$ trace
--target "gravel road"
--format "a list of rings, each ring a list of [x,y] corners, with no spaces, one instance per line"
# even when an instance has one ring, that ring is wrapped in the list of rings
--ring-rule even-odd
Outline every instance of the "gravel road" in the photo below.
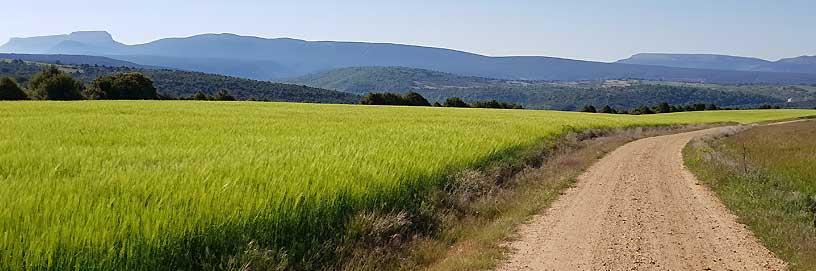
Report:
[[[579,177],[577,184],[558,199],[551,208],[520,229],[519,239],[509,244],[513,252],[499,270],[784,270],[786,265],[758,242],[744,225],[738,223],[735,218],[707,188],[699,183],[683,164],[682,149],[692,139],[705,134],[716,133],[725,127],[700,131],[642,139],[628,144],[607,155]]]

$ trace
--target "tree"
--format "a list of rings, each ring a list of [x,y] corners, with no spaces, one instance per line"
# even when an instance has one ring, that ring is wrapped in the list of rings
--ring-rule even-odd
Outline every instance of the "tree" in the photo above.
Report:
[[[406,105],[415,106],[431,106],[427,99],[426,99],[421,95],[415,92],[410,92],[406,94],[405,93],[404,99],[406,103]]]
[[[50,66],[34,76],[29,84],[30,88],[30,98],[38,100],[77,100],[82,99],[81,93],[84,85],[79,81],[72,78],[60,70],[55,66]]]
[[[583,107],[580,112],[591,113],[597,113],[597,109],[593,106],[591,105],[587,105]]]
[[[469,105],[460,98],[458,97],[453,97],[446,99],[446,100],[444,104],[445,107],[470,107]]]
[[[200,91],[199,91],[191,97],[193,100],[204,101],[211,100],[211,98],[206,94]]]
[[[221,90],[215,95],[214,100],[219,101],[234,101],[237,99],[231,95],[228,90]]]
[[[2,77],[0,80],[0,100],[23,100],[28,99],[27,95],[13,79],[9,77]]]
[[[609,106],[610,105],[606,105],[606,106],[602,108],[600,112],[602,113],[611,114],[617,114],[617,111]]]
[[[657,108],[657,113],[671,113],[672,111],[671,107],[667,102],[663,102],[659,104]]]
[[[96,79],[92,82],[90,87],[83,92],[85,97],[89,99],[127,100],[151,100],[158,99],[158,94],[152,80],[140,73],[120,73],[109,76],[103,76]]]
[[[719,107],[717,105],[713,104],[710,104],[706,106],[705,110],[719,110]]]
[[[633,113],[638,115],[641,114],[655,114],[655,113],[650,107],[643,105],[637,109],[633,110]]]

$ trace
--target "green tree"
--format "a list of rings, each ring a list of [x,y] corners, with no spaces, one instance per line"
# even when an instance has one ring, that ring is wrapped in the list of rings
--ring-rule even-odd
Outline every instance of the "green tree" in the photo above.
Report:
[[[84,91],[84,96],[89,99],[127,100],[151,100],[158,99],[158,94],[152,80],[140,73],[120,73],[109,76],[103,76],[96,79],[91,83],[91,86]]]
[[[469,105],[460,98],[458,97],[453,97],[446,99],[446,100],[444,104],[445,107],[470,107]]]
[[[2,77],[0,80],[0,100],[23,100],[28,99],[27,95],[13,79],[9,77]]]
[[[663,102],[659,104],[657,110],[658,113],[671,113],[672,111],[671,107],[667,102]]]
[[[220,90],[219,93],[218,91],[214,97],[214,100],[219,101],[235,101],[236,99],[235,97],[230,94],[228,90]]]
[[[636,114],[655,114],[655,112],[649,107],[644,105],[635,110]]]
[[[405,93],[404,99],[406,103],[406,105],[417,106],[431,106],[431,105],[428,101],[428,100],[418,93],[414,92],[410,92],[406,94]]]
[[[594,106],[590,105],[585,105],[580,111],[580,112],[593,113],[597,113],[597,109]]]
[[[603,107],[600,112],[602,113],[611,114],[617,114],[618,112],[613,108],[608,105],[607,105]]]
[[[30,98],[38,100],[77,100],[82,99],[81,93],[84,85],[79,81],[71,77],[60,70],[55,66],[49,66],[39,73],[33,76],[33,77],[29,84],[30,88]]]
[[[191,97],[193,100],[197,100],[202,101],[211,100],[211,98],[206,94],[200,91],[199,91]]]

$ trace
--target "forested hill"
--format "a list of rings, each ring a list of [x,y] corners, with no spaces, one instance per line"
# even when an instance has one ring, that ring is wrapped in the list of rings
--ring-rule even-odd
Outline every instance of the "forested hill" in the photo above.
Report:
[[[404,92],[412,90],[456,88],[463,88],[484,87],[513,84],[511,82],[525,83],[516,81],[468,76],[462,76],[454,74],[415,68],[399,67],[355,67],[334,69],[287,80],[283,82],[306,85],[360,94],[365,94],[371,92],[384,92],[393,91]]]
[[[634,108],[646,104],[654,104],[662,102],[678,104],[710,103],[731,107],[753,107],[763,104],[811,108],[816,106],[816,86],[744,85],[722,85],[632,80],[610,80],[579,82],[558,82],[507,80],[455,75],[448,73],[420,69],[399,67],[358,67],[331,70],[292,79],[287,82],[360,94],[372,92],[418,92],[433,102],[442,102],[451,97],[460,97],[469,102],[492,99],[520,104],[527,108],[573,110],[588,104],[601,105],[609,104],[621,108]]]
[[[298,85],[252,80],[213,74],[165,69],[152,69],[128,67],[116,67],[93,65],[69,65],[61,64],[57,66],[76,78],[88,83],[100,76],[123,72],[140,72],[151,78],[160,94],[171,97],[188,97],[199,91],[212,95],[221,90],[228,90],[235,98],[295,102],[340,103],[355,103],[361,100],[359,96],[343,92]],[[41,70],[47,64],[7,59],[0,59],[0,76],[10,76],[25,86],[32,76]]]

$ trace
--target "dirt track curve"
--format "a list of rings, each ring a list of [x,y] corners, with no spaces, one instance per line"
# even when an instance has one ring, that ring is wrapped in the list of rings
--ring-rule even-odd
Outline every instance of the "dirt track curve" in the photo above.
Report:
[[[707,188],[699,184],[694,176],[683,166],[682,149],[691,139],[723,128],[642,139],[628,144],[607,155],[579,177],[577,184],[558,199],[551,208],[520,229],[520,239],[510,244],[513,253],[498,270],[784,270],[786,265],[760,244],[742,224],[737,223],[735,218]]]

